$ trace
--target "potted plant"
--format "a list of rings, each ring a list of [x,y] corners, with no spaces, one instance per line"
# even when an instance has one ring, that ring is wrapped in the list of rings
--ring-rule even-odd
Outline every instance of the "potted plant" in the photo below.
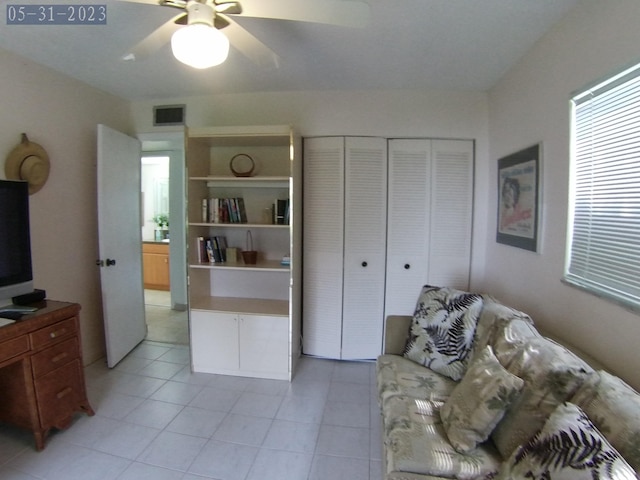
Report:
[[[167,214],[155,214],[151,220],[156,224],[155,235],[155,241],[162,241],[169,238],[169,218]]]

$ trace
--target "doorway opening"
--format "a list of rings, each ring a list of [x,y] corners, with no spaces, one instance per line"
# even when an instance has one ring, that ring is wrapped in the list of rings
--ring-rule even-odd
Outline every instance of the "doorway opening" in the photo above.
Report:
[[[189,344],[188,325],[188,315],[182,303],[174,300],[181,290],[177,276],[171,273],[171,265],[175,265],[175,249],[171,241],[171,228],[172,212],[170,194],[171,153],[152,152],[143,154],[141,161],[141,213],[142,239],[145,317],[147,326],[146,340],[174,344]],[[176,228],[177,238],[181,238]],[[175,223],[180,226],[180,219]]]

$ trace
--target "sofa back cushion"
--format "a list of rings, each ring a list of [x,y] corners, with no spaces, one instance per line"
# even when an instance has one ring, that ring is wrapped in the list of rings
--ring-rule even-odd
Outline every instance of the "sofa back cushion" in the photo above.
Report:
[[[404,356],[454,380],[460,380],[464,375],[468,361],[468,356],[472,346],[476,325],[484,301],[480,294],[470,293],[446,287],[424,286],[419,296],[410,329]]]
[[[593,370],[582,360],[561,345],[543,337],[532,337],[525,342],[512,359],[507,368],[513,374],[521,378],[524,382],[519,398],[513,403],[493,432],[491,437],[504,458],[509,457],[516,447],[525,443],[537,432],[541,429],[552,412],[562,403],[570,399]]]
[[[492,345],[492,338],[494,337],[496,330],[503,328],[505,324],[517,319],[532,325],[534,324],[529,315],[502,304],[490,296],[485,294],[481,313],[477,323],[472,350],[470,356],[470,361],[473,361],[476,356],[488,345]]]
[[[619,378],[601,370],[592,374],[576,393],[571,401],[581,407],[598,429],[606,436],[609,441],[623,456],[636,471],[640,471],[640,394]]]
[[[490,345],[499,361],[507,369],[518,353],[530,339],[537,338],[542,338],[532,323],[526,320],[517,318],[511,320],[497,325],[490,340]]]

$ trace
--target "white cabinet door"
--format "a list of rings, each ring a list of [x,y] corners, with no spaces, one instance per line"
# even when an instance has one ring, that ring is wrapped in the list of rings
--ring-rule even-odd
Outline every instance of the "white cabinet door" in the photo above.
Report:
[[[257,315],[249,315],[241,314],[239,318],[240,358],[240,369],[246,374],[270,374],[270,378],[279,378],[288,379],[289,352],[288,325],[288,317]]]
[[[389,175],[387,237],[387,256],[385,310],[385,318],[390,315],[412,315],[421,286],[426,282],[429,266],[429,213],[431,206],[431,141],[420,139],[398,139],[389,141]]]
[[[238,315],[234,314],[196,310],[191,310],[190,315],[191,326],[190,324],[193,369],[195,372],[214,373],[230,373],[237,372],[240,366],[239,359]]]
[[[346,137],[345,142],[345,199],[342,334],[341,359],[374,359],[382,352],[386,250],[387,157],[387,141],[382,138],[366,138]]]
[[[334,358],[340,358],[341,349],[342,317],[344,213],[344,140],[341,136],[304,139],[304,158],[303,199],[305,214],[303,234],[303,354]]]

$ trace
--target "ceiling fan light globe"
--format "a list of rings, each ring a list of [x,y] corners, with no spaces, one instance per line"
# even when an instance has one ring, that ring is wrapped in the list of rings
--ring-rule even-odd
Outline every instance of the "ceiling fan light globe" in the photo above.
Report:
[[[195,23],[179,29],[173,35],[171,41],[172,50],[175,58],[186,65],[199,69],[206,69],[221,64],[226,60],[229,50],[229,40],[224,34],[214,27],[201,23]]]

